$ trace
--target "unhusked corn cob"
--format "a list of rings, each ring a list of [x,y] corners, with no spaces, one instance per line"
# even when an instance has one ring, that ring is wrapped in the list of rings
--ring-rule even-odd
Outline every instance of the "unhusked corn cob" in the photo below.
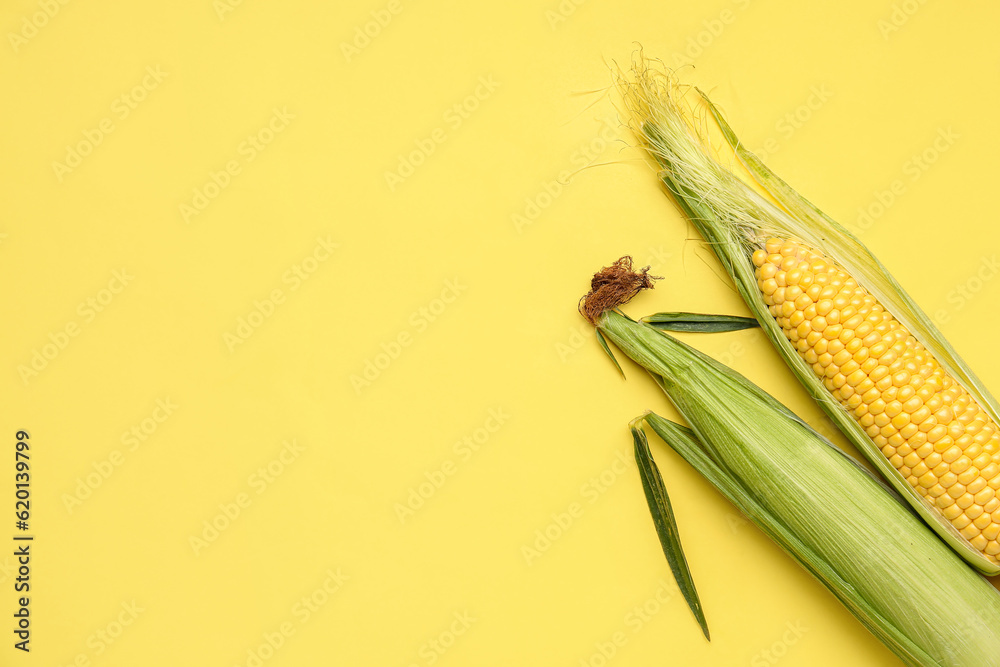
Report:
[[[648,412],[642,419],[671,447],[843,603],[860,622],[910,667],[1000,667],[1000,596],[994,587],[970,568],[913,513],[860,466],[761,389],[741,375],[651,325],[633,321],[617,309],[647,277],[644,272],[609,289],[607,279],[614,265],[597,276],[581,310],[597,328],[598,338],[611,355],[610,343],[649,372],[690,428],[686,429]],[[662,542],[672,542],[667,559],[681,551],[676,531],[657,528]],[[638,420],[631,425],[638,446],[641,442]],[[665,513],[653,502],[649,502],[654,518]]]
[[[795,240],[770,238],[752,256],[757,282],[766,304],[787,338],[831,393],[876,443],[893,467],[973,545],[995,563],[1000,552],[1000,430],[990,416],[889,311],[831,259]]]

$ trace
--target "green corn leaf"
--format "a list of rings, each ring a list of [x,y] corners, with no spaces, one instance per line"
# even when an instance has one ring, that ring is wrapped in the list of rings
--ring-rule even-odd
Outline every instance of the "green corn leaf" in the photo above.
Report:
[[[749,317],[683,312],[663,312],[642,318],[641,321],[649,324],[660,330],[676,332],[709,333],[727,332],[759,327],[757,320]]]
[[[594,329],[599,343],[604,351],[614,364],[623,378],[625,378],[624,372],[620,364],[610,348],[606,340],[600,330]]]
[[[678,586],[700,626],[706,639],[710,641],[710,634],[704,613],[681,543],[671,503],[661,476],[650,451],[644,430],[634,425],[643,418],[639,417],[630,426],[634,442],[634,453],[648,505],[662,548]]]

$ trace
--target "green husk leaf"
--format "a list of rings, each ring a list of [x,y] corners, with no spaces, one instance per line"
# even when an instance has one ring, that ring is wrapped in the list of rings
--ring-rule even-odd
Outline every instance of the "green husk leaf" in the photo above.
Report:
[[[634,444],[634,455],[639,470],[644,492],[661,546],[678,586],[700,626],[706,639],[710,642],[710,635],[703,609],[682,546],[671,503],[661,476],[650,451],[644,431],[634,424],[643,418],[639,417],[630,426]]]
[[[788,367],[842,432],[893,487],[945,541],[973,566],[990,576],[1000,574],[1000,566],[981,553],[898,473],[863,429],[833,397],[777,326],[756,284],[751,255],[764,239],[773,236],[796,238],[833,258],[892,313],[984,407],[994,419],[1000,423],[1000,406],[927,317],[859,240],[798,194],[744,147],[716,107],[703,98],[725,138],[752,176],[776,203],[745,183],[711,155],[711,150],[690,121],[691,111],[680,105],[681,88],[670,75],[651,70],[645,62],[636,66],[635,80],[621,84],[633,130],[647,151],[662,169],[659,175],[674,200],[717,255],[750,310]]]
[[[678,332],[707,333],[729,332],[759,327],[757,319],[739,316],[694,313],[686,312],[662,312],[641,319],[660,330]]]
[[[844,460],[879,486],[897,501],[899,505],[915,516],[919,516],[916,512],[895,489],[887,484],[883,478],[877,475],[824,436],[816,431],[807,423],[781,403],[739,374],[734,380],[749,391],[759,392],[761,401],[783,417],[799,423],[806,428],[813,432],[818,439]],[[651,372],[649,374],[669,398],[670,393],[662,376]],[[705,356],[706,360],[716,365],[723,373],[729,370],[715,360]],[[691,352],[701,354],[698,350],[692,348]]]
[[[599,329],[595,329],[595,331],[598,341],[605,352],[610,358],[615,365],[622,377],[625,378],[624,372],[620,364],[610,348],[602,333]]]

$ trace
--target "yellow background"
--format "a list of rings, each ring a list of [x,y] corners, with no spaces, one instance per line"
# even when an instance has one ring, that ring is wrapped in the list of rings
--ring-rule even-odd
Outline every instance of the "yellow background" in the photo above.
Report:
[[[1000,359],[991,353],[998,289],[989,267],[1000,239],[995,210],[1000,9],[987,3],[726,1],[692,3],[589,0],[481,4],[443,0],[327,3],[202,0],[162,5],[85,0],[15,0],[0,10],[0,71],[5,103],[0,155],[0,308],[4,329],[0,430],[8,446],[0,490],[13,536],[13,447],[17,429],[30,431],[32,473],[31,654],[13,650],[13,555],[0,557],[2,664],[73,665],[894,665],[897,661],[824,591],[658,441],[654,443],[714,638],[706,644],[680,595],[674,595],[633,464],[627,421],[646,408],[673,414],[650,381],[629,364],[622,382],[575,309],[593,271],[628,252],[666,279],[626,309],[636,317],[658,310],[744,313],[717,263],[658,187],[653,169],[630,147],[608,90],[615,63],[626,65],[639,45],[712,94],[743,139],[807,197],[856,230],[928,311],[989,386],[1000,387]],[[697,346],[735,366],[822,429],[830,429],[758,332],[698,337]],[[948,131],[953,139],[922,169],[912,161]],[[401,161],[420,163],[397,181]]]

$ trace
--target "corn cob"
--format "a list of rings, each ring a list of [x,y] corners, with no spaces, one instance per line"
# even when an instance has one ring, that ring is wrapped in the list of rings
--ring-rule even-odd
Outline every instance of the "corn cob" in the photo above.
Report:
[[[971,544],[995,563],[1000,552],[1000,499],[995,494],[1000,485],[1000,435],[994,421],[978,403],[897,320],[835,262],[798,242],[773,238],[752,255],[757,282],[771,313],[787,338],[840,404],[850,412],[892,465],[918,493],[934,505]]]
[[[761,389],[736,372],[648,324],[635,322],[616,310],[583,312],[596,326],[601,341],[608,340],[651,374],[692,429],[684,429],[651,413],[642,417],[663,439],[825,587],[905,664],[914,666],[997,667],[1000,663],[1000,594],[969,567],[869,473]],[[646,437],[632,424],[637,444]]]
[[[635,65],[633,80],[620,82],[632,130],[661,168],[660,177],[677,203],[719,257],[747,305],[785,361],[833,421],[900,494],[957,551],[976,568],[989,575],[1000,574],[1000,506],[999,405],[938,330],[874,256],[854,236],[799,195],[744,148],[716,107],[701,93],[701,100],[755,184],[749,185],[717,160],[693,121],[691,108],[679,104],[683,92],[676,80],[641,61]]]

